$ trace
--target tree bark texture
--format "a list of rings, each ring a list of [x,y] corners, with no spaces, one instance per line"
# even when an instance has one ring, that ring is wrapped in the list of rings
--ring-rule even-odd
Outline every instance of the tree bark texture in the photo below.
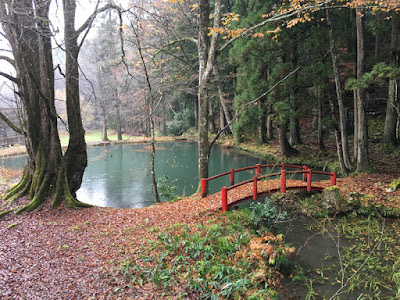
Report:
[[[5,35],[11,46],[15,61],[16,74],[19,79],[17,84],[23,111],[23,129],[28,156],[28,163],[24,170],[22,180],[11,189],[5,198],[10,204],[20,197],[27,194],[31,202],[15,211],[17,213],[34,209],[43,203],[47,196],[54,195],[52,206],[57,207],[64,199],[66,207],[88,206],[74,199],[73,194],[76,190],[69,185],[65,170],[69,167],[63,163],[61,147],[57,127],[57,116],[54,104],[54,77],[51,42],[52,35],[48,18],[50,2],[44,0],[30,1],[32,0],[12,1],[0,0],[0,19]],[[4,9],[6,4],[9,9]]]
[[[199,76],[198,99],[198,130],[199,134],[198,139],[198,163],[199,179],[208,177],[208,163],[210,151],[208,135],[208,95],[207,95],[211,74],[215,64],[215,60],[217,53],[217,42],[218,34],[216,31],[211,37],[211,43],[208,36],[209,31],[210,9],[210,0],[200,0],[199,3],[200,12],[199,29],[199,35],[197,43],[199,56]],[[216,0],[215,3],[214,24],[214,28],[218,28],[220,26],[221,18],[221,0]]]
[[[389,79],[388,98],[384,131],[383,136],[383,142],[386,144],[393,144],[397,143],[396,133],[397,121],[398,110],[397,89],[398,81],[395,79]],[[398,51],[399,25],[400,27],[399,17],[397,13],[393,13],[392,20],[391,42],[390,49],[390,66],[394,68],[398,67],[398,59],[399,55]]]
[[[369,161],[368,144],[368,128],[366,106],[366,90],[360,87],[357,91],[357,108],[358,130],[357,137],[358,141],[357,166],[357,171],[361,172],[367,170],[370,165]],[[362,8],[356,8],[356,18],[357,40],[357,79],[361,79],[364,73],[365,63],[364,35],[364,21],[362,15]]]
[[[106,112],[104,101],[103,100],[103,105],[101,107],[101,113],[102,131],[102,141],[108,141],[107,127],[107,123]]]
[[[336,94],[339,112],[339,132],[341,140],[342,150],[342,156],[346,169],[351,170],[352,166],[350,158],[348,143],[347,132],[346,120],[345,116],[343,100],[343,94],[340,79],[339,67],[337,59],[337,54],[336,43],[333,35],[333,31],[331,17],[331,13],[330,8],[326,10],[327,21],[329,32],[330,49],[332,60],[332,64],[335,81],[336,90]]]
[[[220,76],[218,66],[214,66],[214,72],[220,101],[223,113],[228,124],[231,123],[231,117],[228,106],[227,105],[227,100],[226,100],[223,86],[221,77]],[[233,133],[233,129],[231,124],[229,127],[230,132]],[[223,125],[221,125],[221,128],[223,128]]]
[[[292,147],[289,142],[287,136],[288,122],[289,124],[288,118],[285,118],[280,122],[279,127],[279,141],[281,153],[283,156],[288,157],[298,152],[297,151],[297,150]]]
[[[296,89],[294,84],[292,84],[290,88],[290,95],[292,110],[292,116],[291,114],[290,121],[290,134],[289,132],[290,137],[289,140],[291,145],[297,145],[302,144],[300,132],[300,125],[298,117],[296,117],[293,113],[296,114],[299,109],[298,104],[296,100]],[[295,69],[297,65],[296,47],[297,46],[293,45],[290,48],[290,60],[292,67],[292,69]],[[297,79],[297,73],[293,75],[295,82]]]
[[[325,148],[323,141],[323,137],[322,120],[322,101],[321,92],[319,88],[317,88],[315,94],[316,94],[317,102],[316,116],[317,124],[317,137],[318,149],[320,150],[324,150]]]
[[[273,129],[272,118],[273,114],[272,109],[272,105],[273,104],[269,103],[267,105],[267,113],[266,128],[266,132],[267,138],[268,140],[272,140],[274,138]]]
[[[261,98],[258,104],[260,109],[259,124],[259,140],[261,144],[267,143],[268,139],[267,138],[266,121],[267,117],[267,107],[266,100],[265,98]]]
[[[83,127],[81,115],[79,87],[79,69],[78,58],[80,47],[77,40],[80,32],[75,30],[75,22],[76,0],[63,0],[64,16],[65,45],[66,57],[66,68],[65,72],[66,80],[66,102],[68,118],[69,136],[69,142],[68,147],[63,159],[65,164],[68,183],[73,194],[80,188],[82,181],[84,171],[87,165],[87,150],[84,136],[85,132]]]

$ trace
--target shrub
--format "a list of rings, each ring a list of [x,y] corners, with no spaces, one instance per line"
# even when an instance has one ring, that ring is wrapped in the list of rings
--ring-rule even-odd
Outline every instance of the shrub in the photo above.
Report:
[[[286,220],[288,216],[286,212],[280,212],[276,206],[272,205],[270,199],[266,198],[264,202],[259,202],[255,204],[250,205],[252,223],[256,230],[260,230],[264,231],[272,229],[276,223],[282,221]]]

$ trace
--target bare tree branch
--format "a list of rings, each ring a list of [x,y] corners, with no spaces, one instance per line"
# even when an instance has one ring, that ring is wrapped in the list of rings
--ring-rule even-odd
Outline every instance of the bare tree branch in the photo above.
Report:
[[[60,64],[58,64],[54,69],[54,70],[58,69],[60,74],[65,78],[66,77],[62,70],[60,66]]]
[[[23,132],[21,128],[16,125],[1,112],[0,113],[0,119],[1,119],[11,128],[16,132],[22,135],[23,135]]]
[[[112,8],[117,10],[120,11],[121,9],[120,7],[113,4],[113,3],[105,5],[105,6],[99,9],[98,8],[99,3],[100,1],[96,4],[96,8],[95,10],[90,17],[86,20],[84,24],[82,24],[80,28],[75,31],[76,35],[80,35],[82,32],[86,30],[86,31],[79,45],[79,49],[83,44],[84,40],[85,40],[92,25],[97,15],[107,10]]]
[[[8,74],[1,71],[0,72],[0,76],[2,76],[11,81],[18,84],[19,83],[19,79],[12,76]]]
[[[172,41],[171,41],[163,45],[162,46],[161,48],[157,50],[153,56],[154,57],[158,55],[161,51],[164,51],[164,49],[170,46],[174,45],[178,43],[190,41],[188,42],[192,42],[197,45],[197,41],[198,42],[195,38],[191,37],[185,37],[180,39]]]
[[[14,66],[14,59],[11,58],[7,56],[1,55],[0,56],[0,60],[2,60],[6,61],[13,66]]]

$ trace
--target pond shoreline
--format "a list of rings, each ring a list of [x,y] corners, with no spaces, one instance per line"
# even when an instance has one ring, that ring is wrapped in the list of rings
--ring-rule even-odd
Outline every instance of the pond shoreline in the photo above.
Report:
[[[108,145],[136,144],[146,144],[151,142],[151,139],[144,137],[139,140],[135,139],[122,140],[120,141],[116,140],[102,141],[86,142],[87,147],[103,146]],[[20,144],[11,146],[0,148],[0,157],[6,157],[24,155],[26,154],[26,149],[24,145],[18,145]],[[184,137],[178,136],[180,137],[156,137],[156,143],[161,142],[194,142],[196,138],[192,137]],[[67,145],[62,145],[62,149],[65,150],[67,149]]]

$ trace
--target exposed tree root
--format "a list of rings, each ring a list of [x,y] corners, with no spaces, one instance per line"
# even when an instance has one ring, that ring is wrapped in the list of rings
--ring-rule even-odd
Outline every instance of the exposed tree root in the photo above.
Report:
[[[15,210],[15,214],[19,214],[25,211],[31,211],[43,205],[48,196],[55,196],[50,207],[54,208],[58,207],[65,200],[65,207],[69,208],[86,207],[92,207],[90,205],[80,202],[73,197],[69,188],[68,181],[64,167],[60,161],[60,165],[56,171],[51,163],[46,161],[44,147],[39,146],[35,164],[36,168],[33,176],[30,175],[28,167],[25,168],[21,181],[14,187],[9,192],[5,199],[10,199],[5,203],[10,206],[15,200],[29,193],[29,199],[32,199],[28,204],[16,209],[15,208],[6,212],[8,213]]]
[[[24,211],[31,211],[38,207],[39,205],[43,203],[48,193],[49,183],[49,175],[46,175],[42,182],[38,191],[32,199],[30,203],[24,206],[16,211],[15,214],[18,214]],[[31,190],[32,192],[32,188],[31,186]]]
[[[92,207],[91,205],[83,203],[75,199],[72,195],[69,188],[68,181],[67,177],[65,173],[64,167],[61,167],[58,174],[57,179],[55,192],[53,201],[51,206],[54,208],[58,207],[62,202],[63,198],[65,202],[65,206],[68,208],[87,207]]]
[[[9,200],[5,203],[9,205],[10,205],[17,199],[27,194],[28,191],[30,187],[30,183],[31,181],[30,179],[28,167],[26,166],[23,171],[23,175],[20,182],[14,186],[9,190],[7,195],[4,198],[4,200]]]
[[[15,209],[11,209],[1,212],[0,215],[0,219],[4,217],[8,214],[14,211],[16,209],[14,208]]]

